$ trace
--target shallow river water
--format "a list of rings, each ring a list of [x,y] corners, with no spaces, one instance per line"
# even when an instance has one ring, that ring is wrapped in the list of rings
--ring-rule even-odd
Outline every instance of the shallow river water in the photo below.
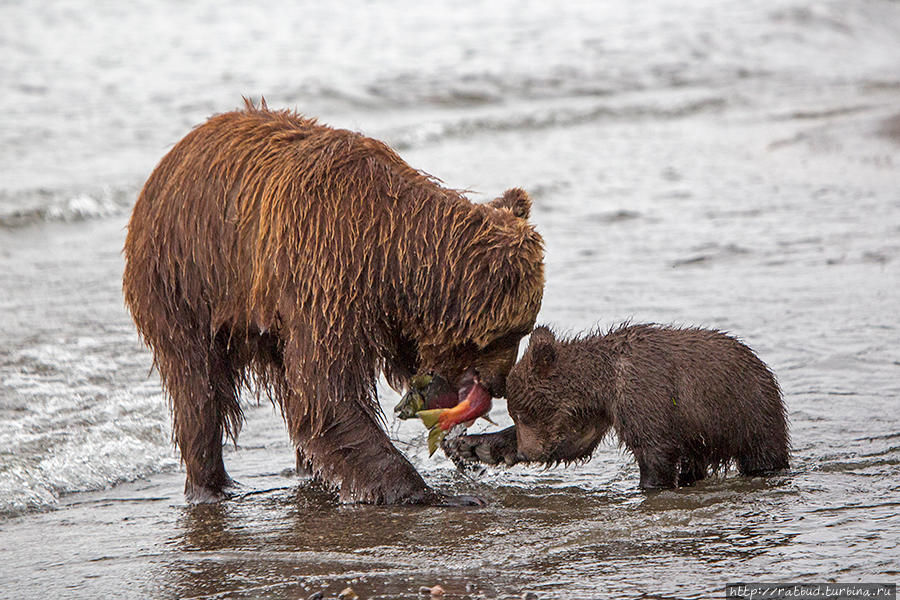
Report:
[[[533,591],[543,598],[721,598],[726,582],[896,582],[900,573],[900,82],[900,4],[887,0],[852,2],[589,2],[553,8],[552,3],[353,3],[277,8],[228,2],[95,4],[87,2],[0,3],[0,399],[0,597],[294,598],[351,587],[363,598],[415,598],[420,585],[443,585],[449,598],[493,598]],[[441,455],[428,459],[422,426],[392,419],[396,393],[379,388],[392,436],[431,484],[446,492],[478,494],[488,505],[476,509],[338,506],[329,494],[293,473],[293,452],[275,409],[248,398],[241,443],[226,448],[226,464],[245,494],[216,506],[186,506],[181,495],[184,474],[170,440],[169,415],[149,353],[140,344],[121,297],[122,247],[130,207],[155,162],[194,124],[261,94],[275,107],[288,107],[387,140],[412,164],[483,201],[512,186],[524,186],[535,200],[531,218],[546,240],[547,283],[540,320],[564,331],[606,328],[628,319],[720,328],[741,337],[774,369],[785,394],[793,438],[792,469],[775,477],[744,479],[732,471],[690,488],[646,494],[637,490],[637,465],[609,439],[585,465],[548,469],[520,466],[463,476]],[[509,423],[502,400],[491,414],[501,425]]]

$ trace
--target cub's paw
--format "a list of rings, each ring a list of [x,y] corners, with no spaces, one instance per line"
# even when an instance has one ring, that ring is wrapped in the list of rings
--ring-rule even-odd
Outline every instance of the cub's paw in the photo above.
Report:
[[[515,427],[511,427],[501,431],[483,434],[465,435],[450,439],[445,439],[441,446],[445,452],[455,463],[464,462],[479,462],[491,465],[503,464],[507,466],[512,466],[518,462]]]

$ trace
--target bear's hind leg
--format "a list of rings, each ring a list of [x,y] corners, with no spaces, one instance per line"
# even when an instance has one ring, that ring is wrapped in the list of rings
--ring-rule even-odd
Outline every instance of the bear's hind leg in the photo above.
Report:
[[[222,453],[223,437],[226,430],[235,437],[241,424],[242,416],[236,389],[236,371],[227,349],[227,338],[220,334],[211,345],[204,342],[204,336],[183,331],[182,335],[172,335],[172,346],[156,348],[158,366],[173,403],[173,427],[175,440],[186,468],[185,497],[189,503],[204,503],[215,502],[225,497],[224,489],[234,484],[225,469]]]

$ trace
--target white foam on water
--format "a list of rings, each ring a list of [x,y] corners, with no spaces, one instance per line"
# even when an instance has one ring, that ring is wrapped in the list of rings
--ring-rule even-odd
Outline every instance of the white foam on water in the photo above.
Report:
[[[124,341],[133,341],[132,335],[102,338],[87,336],[23,348],[0,366],[0,409],[4,417],[0,422],[0,513],[15,513],[52,506],[62,494],[105,488],[174,467],[178,462],[171,443],[168,413],[157,382],[151,379],[124,387],[116,384],[120,374],[135,367],[135,356],[126,354],[118,355],[110,351]]]

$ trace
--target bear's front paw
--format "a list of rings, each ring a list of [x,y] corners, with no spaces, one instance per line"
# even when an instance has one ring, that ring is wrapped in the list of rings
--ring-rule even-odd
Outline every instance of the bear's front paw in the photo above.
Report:
[[[465,435],[445,440],[442,445],[448,456],[457,458],[463,461],[479,462],[491,465],[504,464],[510,467],[518,462],[515,426],[502,431],[484,434]]]

